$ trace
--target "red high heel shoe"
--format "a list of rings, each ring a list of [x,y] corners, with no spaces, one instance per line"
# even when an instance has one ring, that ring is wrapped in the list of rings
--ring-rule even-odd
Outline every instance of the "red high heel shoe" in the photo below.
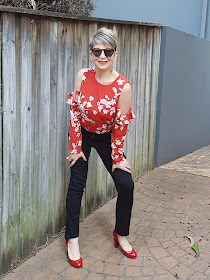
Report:
[[[133,249],[130,251],[126,251],[122,249],[123,252],[125,256],[127,256],[129,258],[136,258],[137,256],[137,255],[134,249]],[[119,247],[119,243],[117,235],[114,229],[113,233],[114,241],[115,248]]]
[[[82,267],[82,260],[80,256],[80,259],[76,260],[72,260],[69,258],[68,251],[68,240],[66,240],[67,254],[69,261],[69,262],[73,267],[78,268]]]

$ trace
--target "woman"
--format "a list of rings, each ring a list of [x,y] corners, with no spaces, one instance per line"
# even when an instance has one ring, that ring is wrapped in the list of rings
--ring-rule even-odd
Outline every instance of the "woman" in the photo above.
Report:
[[[117,57],[117,39],[112,30],[102,27],[91,38],[89,55],[95,67],[82,69],[78,73],[75,81],[74,92],[67,95],[68,100],[67,102],[70,106],[69,143],[69,154],[67,159],[69,160],[71,169],[71,175],[66,202],[66,228],[65,235],[67,248],[67,252],[70,264],[75,267],[82,267],[82,260],[80,255],[78,239],[79,233],[79,219],[82,196],[86,183],[89,156],[92,146],[96,149],[103,162],[114,181],[118,194],[116,206],[116,221],[115,228],[113,232],[114,242],[116,248],[120,245],[125,255],[130,258],[134,258],[137,256],[135,251],[133,250],[126,237],[129,233],[129,229],[133,202],[133,192],[134,184],[132,179],[130,166],[123,153],[123,145],[128,125],[133,116],[131,109],[131,86],[125,78],[113,69],[113,64]]]

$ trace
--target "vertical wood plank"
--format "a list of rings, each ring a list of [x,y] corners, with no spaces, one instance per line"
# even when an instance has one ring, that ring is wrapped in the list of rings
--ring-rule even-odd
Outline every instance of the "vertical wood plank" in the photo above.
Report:
[[[75,62],[76,59],[74,54],[75,52],[74,48],[75,44],[75,24],[72,20],[68,22],[67,31],[67,40],[66,44],[68,48],[67,57],[67,69],[66,76],[67,74],[66,81],[66,87],[63,92],[61,90],[60,94],[63,95],[65,107],[64,110],[66,117],[66,126],[63,132],[64,136],[64,143],[65,155],[63,159],[64,163],[66,167],[66,173],[64,185],[64,195],[66,199],[66,197],[68,186],[70,175],[70,170],[69,163],[66,159],[68,152],[68,131],[70,112],[69,114],[70,107],[66,103],[67,100],[66,95],[70,92],[72,92],[74,88],[75,72],[74,68]],[[57,210],[57,216],[59,219],[59,213]],[[60,203],[59,201],[58,201],[57,202],[58,207]],[[59,35],[59,29],[58,32],[58,38],[60,38]],[[58,42],[59,44],[59,39]],[[65,212],[65,207],[64,210]]]
[[[143,163],[143,151],[144,145],[143,147],[144,127],[144,116],[145,108],[144,104],[145,96],[145,87],[146,77],[145,79],[146,71],[146,35],[147,27],[142,26],[140,29],[140,34],[139,39],[140,37],[139,44],[139,68],[138,73],[139,91],[139,95],[140,95],[137,101],[137,107],[138,109],[136,115],[136,120],[138,121],[138,125],[136,128],[136,135],[138,135],[138,139],[136,139],[136,154],[138,154],[139,158],[139,174],[144,174]]]
[[[3,169],[3,156],[2,158],[3,152],[3,133],[2,129],[3,129],[2,125],[3,117],[3,113],[2,94],[2,87],[0,87],[0,225],[2,225],[2,214],[3,196],[3,175],[2,177]],[[2,13],[0,16],[0,49],[2,49]],[[0,68],[2,72],[2,54],[0,51]],[[0,258],[0,271],[2,271],[2,258]],[[0,240],[0,255],[2,251],[2,245]],[[2,77],[0,74],[0,84],[2,84]]]
[[[33,139],[32,122],[32,112],[33,108],[32,103],[32,59],[31,30],[31,19],[22,16],[20,24],[21,27],[19,36],[20,44],[20,58],[19,63],[20,86],[20,90],[21,94],[20,99],[19,109],[21,113],[20,116],[20,143],[19,145],[20,149],[18,155],[20,167],[20,189],[19,187],[20,195],[20,211],[19,218],[20,216],[19,227],[19,243],[21,256],[29,252],[30,240],[32,238],[30,229],[32,225],[31,223],[32,209],[32,197],[31,192],[32,186],[33,158],[32,137]]]
[[[56,159],[57,139],[56,135],[57,123],[57,101],[58,87],[57,83],[58,69],[57,67],[58,63],[58,58],[57,54],[58,50],[57,48],[58,44],[57,40],[58,40],[58,21],[50,21],[50,36],[49,40],[50,54],[50,110],[49,115],[50,113],[49,134],[49,192],[48,196],[49,218],[50,224],[48,230],[50,234],[54,234],[56,231],[56,225],[58,221],[57,212],[59,207],[57,201],[57,196],[58,188],[55,189],[54,185],[55,185],[57,174],[56,164],[57,158]]]
[[[16,114],[18,113],[18,109],[16,106],[16,78],[15,55],[15,15],[10,13],[4,13],[2,16],[3,31],[2,29],[2,76],[3,120],[3,156],[2,160],[4,165],[3,168],[3,182],[2,199],[3,197],[2,212],[1,237],[2,262],[2,266],[4,270],[8,269],[8,264],[12,262],[19,254],[18,241],[19,240],[18,231],[19,217],[18,219],[19,207],[19,180],[17,177],[16,154],[17,150],[16,143],[17,139],[15,133],[17,124],[16,119]]]
[[[150,121],[149,142],[149,151],[148,166],[148,170],[151,170],[154,166],[154,152],[155,140],[155,136],[156,118],[155,120],[156,114],[156,102],[158,86],[158,69],[160,53],[160,29],[154,27],[153,30],[153,40],[152,55],[151,86],[151,95],[150,100],[151,98],[150,117]]]
[[[67,82],[69,73],[67,73],[67,59],[68,61],[66,44],[67,42],[67,36],[68,30],[67,25],[68,24],[59,19],[58,28],[58,62],[57,91],[57,123],[56,136],[57,140],[56,155],[56,172],[57,170],[56,179],[56,184],[58,189],[56,189],[57,203],[58,208],[57,209],[57,215],[61,217],[59,225],[60,226],[64,224],[65,218],[65,201],[67,182],[67,178],[65,178],[67,165],[66,156],[67,158],[67,145],[66,147],[68,137],[67,136],[68,131],[67,126],[68,121],[67,116],[66,96],[67,92]]]
[[[41,243],[45,242],[47,238],[47,234],[44,234],[47,230],[46,226],[43,226],[49,224],[48,216],[49,212],[48,204],[49,186],[49,180],[48,176],[49,172],[49,133],[49,127],[50,105],[50,58],[49,37],[50,27],[48,19],[41,19],[40,24],[40,58],[41,62],[39,66],[40,72],[39,94],[38,92],[39,100],[39,107],[37,111],[39,116],[38,127],[38,132],[39,138],[38,149],[39,167],[38,165],[39,171],[38,191],[39,203],[39,224],[38,228],[39,238],[39,242]]]
[[[32,21],[31,25],[32,31],[31,37],[32,53],[32,85],[33,107],[33,120],[32,125],[34,134],[33,137],[33,151],[34,153],[33,164],[32,187],[31,194],[33,198],[32,205],[32,214],[31,219],[32,223],[31,228],[31,233],[34,238],[33,243],[34,246],[38,246],[43,243],[40,242],[39,233],[39,221],[40,217],[39,214],[41,202],[39,191],[40,163],[40,137],[39,128],[40,118],[39,111],[41,107],[40,88],[40,84],[41,74],[40,70],[41,66],[41,37],[40,32],[41,28],[41,24],[40,20],[36,18]]]
[[[142,149],[143,155],[143,163],[142,161],[144,175],[148,170],[148,166],[149,148],[149,136],[150,130],[149,132],[150,126],[150,101],[151,103],[150,97],[151,77],[152,50],[153,32],[153,28],[148,27],[147,30],[147,39],[146,37],[147,42],[147,46],[146,65],[146,74],[145,91],[144,110],[144,127],[143,146],[143,151]]]

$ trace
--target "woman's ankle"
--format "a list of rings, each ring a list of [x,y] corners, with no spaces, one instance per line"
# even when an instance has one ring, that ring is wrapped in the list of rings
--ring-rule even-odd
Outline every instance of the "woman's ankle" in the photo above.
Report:
[[[79,242],[79,238],[77,237],[75,238],[71,238],[67,241],[71,244],[78,244]]]

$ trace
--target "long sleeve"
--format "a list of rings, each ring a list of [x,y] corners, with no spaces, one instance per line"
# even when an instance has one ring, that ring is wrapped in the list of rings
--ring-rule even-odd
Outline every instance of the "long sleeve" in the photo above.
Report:
[[[113,164],[115,164],[123,160],[123,152],[124,154],[123,147],[124,143],[126,134],[127,132],[128,125],[130,122],[130,120],[134,118],[134,114],[132,112],[131,107],[129,111],[126,115],[122,115],[121,112],[121,111],[118,107],[114,125],[112,129],[111,139],[112,155]]]
[[[67,93],[67,99],[68,99],[66,103],[69,105],[70,105],[70,110],[69,129],[69,152],[76,154],[81,152],[82,150],[82,139],[81,130],[80,117],[80,113],[78,109],[78,98],[73,98],[73,93],[69,93],[68,95]],[[77,97],[78,96],[78,92],[76,92]]]

